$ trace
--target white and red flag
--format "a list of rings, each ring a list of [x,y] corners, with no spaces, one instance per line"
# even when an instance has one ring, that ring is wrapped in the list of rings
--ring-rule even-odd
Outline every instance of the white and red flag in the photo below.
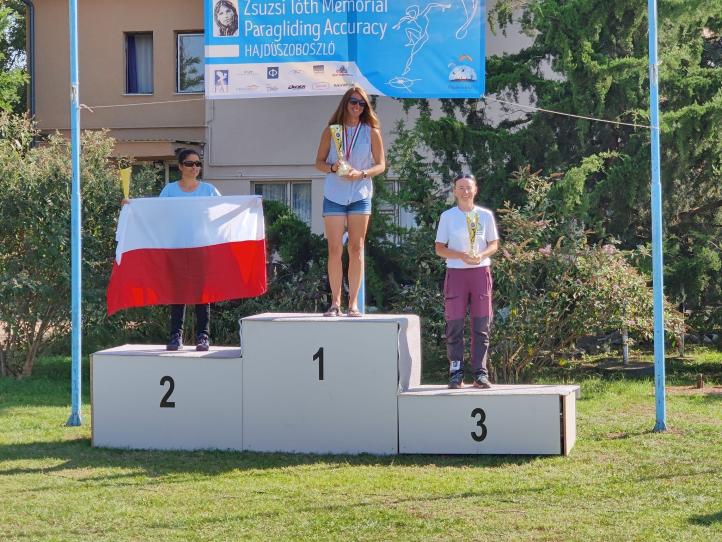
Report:
[[[107,295],[107,307],[109,315],[125,308],[161,304],[200,304],[262,295],[267,290],[265,238],[261,196],[226,196],[221,197],[163,198],[146,198],[134,199],[122,208],[116,234],[117,250]]]

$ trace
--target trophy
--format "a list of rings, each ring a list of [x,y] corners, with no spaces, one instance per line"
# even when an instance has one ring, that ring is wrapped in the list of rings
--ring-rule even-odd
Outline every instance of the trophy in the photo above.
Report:
[[[476,247],[476,240],[478,229],[479,219],[478,215],[474,210],[465,214],[466,218],[467,228],[469,236],[471,248],[469,255],[475,259],[478,255]]]
[[[337,124],[329,125],[329,129],[336,148],[339,164],[336,173],[340,176],[346,176],[353,170],[352,166],[344,159],[343,138],[343,129],[344,131],[343,125]]]
[[[129,197],[129,193],[131,177],[132,169],[131,167],[127,167],[119,169],[119,173],[120,181],[123,192],[124,198],[127,200]]]

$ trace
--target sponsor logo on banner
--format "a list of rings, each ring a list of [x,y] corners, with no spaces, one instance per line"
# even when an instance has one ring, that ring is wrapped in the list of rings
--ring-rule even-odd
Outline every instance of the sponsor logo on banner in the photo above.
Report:
[[[255,92],[261,89],[262,88],[258,85],[254,84],[252,84],[242,87],[240,87],[242,91],[243,90],[248,91]]]
[[[305,84],[291,84],[287,86],[288,90],[293,90],[295,91],[307,89]]]
[[[239,75],[243,77],[257,76],[258,74],[259,73],[254,70],[250,69],[246,69],[246,70],[241,71]]]
[[[330,88],[330,84],[326,82],[318,82],[313,84],[313,89],[316,90],[327,90]]]
[[[477,74],[473,67],[463,63],[466,62],[473,62],[472,57],[467,54],[463,54],[458,59],[459,65],[452,62],[447,65],[451,70],[448,77],[448,80],[453,83],[471,83],[477,81]]]
[[[346,66],[342,65],[338,66],[333,76],[337,77],[342,76],[347,76],[352,74],[352,73]]]
[[[294,69],[293,68],[292,73],[296,75],[300,75],[305,73],[303,69]]]
[[[459,65],[453,67],[449,75],[449,81],[454,82],[473,82],[477,80],[476,72],[471,66],[465,65]]]
[[[324,73],[325,71],[325,66],[321,64],[322,65],[314,65],[313,68],[313,72],[317,74]]]
[[[349,88],[353,86],[353,84],[351,83],[346,82],[344,83],[334,83],[334,88]]]
[[[277,79],[279,78],[280,70],[278,66],[267,67],[267,79]]]
[[[215,70],[214,75],[214,93],[229,93],[229,82],[230,84],[229,70],[225,69],[226,70]]]
[[[279,90],[279,87],[272,85],[266,85],[266,88],[267,92],[271,93],[276,92]]]

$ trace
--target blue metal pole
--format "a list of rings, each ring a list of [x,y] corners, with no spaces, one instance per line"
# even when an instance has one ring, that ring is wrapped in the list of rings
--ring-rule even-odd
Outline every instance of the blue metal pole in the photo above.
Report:
[[[665,379],[664,297],[663,292],[663,243],[661,170],[660,161],[660,134],[659,111],[657,42],[657,0],[648,0],[649,40],[650,109],[651,125],[651,170],[652,176],[651,195],[652,217],[653,281],[654,309],[654,350],[655,372],[656,420],[654,430],[660,432],[666,430]]]
[[[71,299],[72,353],[71,392],[72,408],[70,416],[67,422],[67,426],[78,426],[82,425],[81,412],[81,371],[82,349],[81,284],[82,247],[81,236],[80,158],[80,119],[78,69],[77,16],[77,0],[69,0],[70,66],[70,103],[72,176],[71,191]]]
[[[359,311],[363,314],[365,314],[365,252],[365,248],[362,248],[362,253],[363,265],[361,271],[361,281],[358,296],[358,303]]]

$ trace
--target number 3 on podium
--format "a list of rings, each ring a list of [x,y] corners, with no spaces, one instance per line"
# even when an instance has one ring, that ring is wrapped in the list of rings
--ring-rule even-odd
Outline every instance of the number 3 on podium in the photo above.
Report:
[[[472,432],[470,434],[474,441],[478,442],[482,442],[486,438],[487,434],[487,428],[484,424],[486,417],[484,410],[480,408],[475,408],[471,413],[471,417],[474,418],[479,417],[476,424],[480,429],[480,433]]]

